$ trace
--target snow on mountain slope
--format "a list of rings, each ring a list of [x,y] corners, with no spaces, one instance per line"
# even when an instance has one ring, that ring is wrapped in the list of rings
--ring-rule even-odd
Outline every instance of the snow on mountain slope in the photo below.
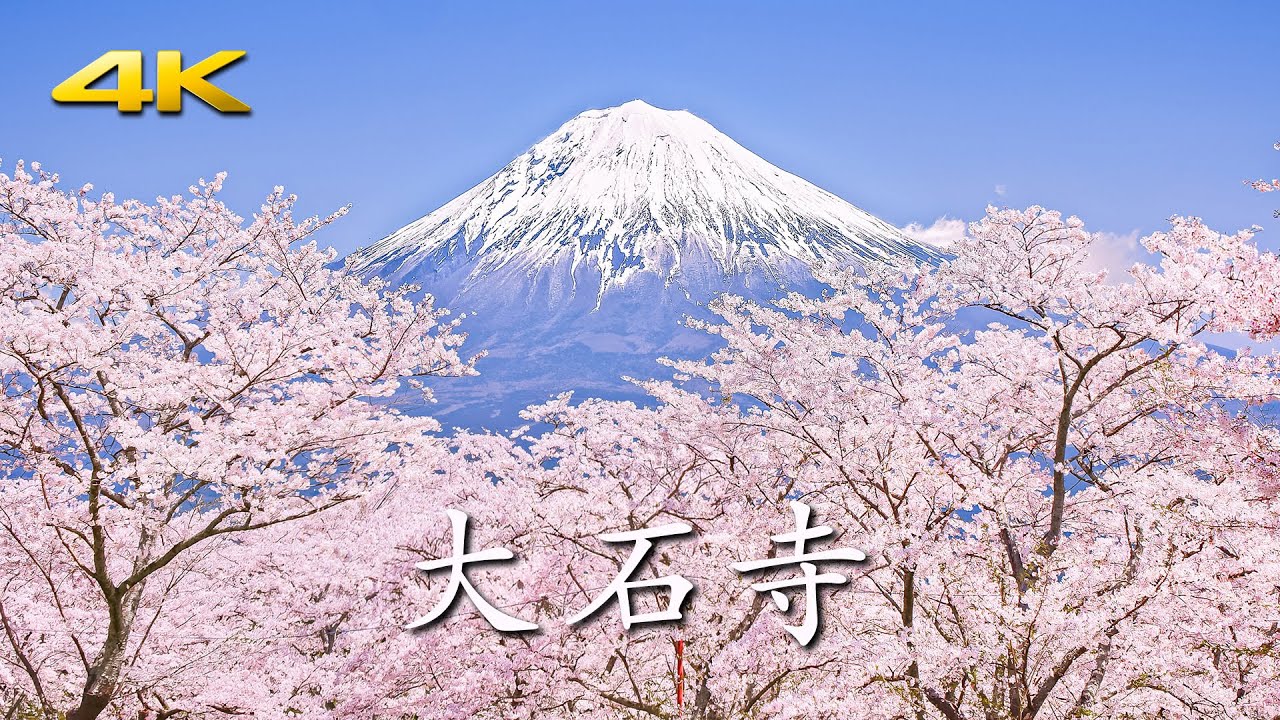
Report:
[[[478,367],[482,375],[441,384],[435,392],[445,406],[432,411],[457,425],[508,424],[520,407],[568,389],[595,396],[635,398],[638,394],[620,376],[653,377],[662,370],[654,361],[658,356],[703,357],[715,347],[711,337],[681,326],[685,316],[709,317],[705,302],[726,291],[766,302],[789,290],[816,290],[811,270],[820,263],[861,264],[899,258],[928,263],[941,257],[936,249],[907,238],[893,226],[798,177],[773,166],[688,112],[662,110],[637,100],[618,107],[583,112],[471,190],[348,259],[359,272],[419,285],[442,305],[470,315],[464,323],[471,348],[490,352]]]
[[[905,255],[928,261],[936,252],[903,236],[895,227],[802,179],[773,166],[689,112],[661,110],[638,100],[613,108],[583,112],[476,187],[355,256],[358,268],[417,283],[462,262],[470,267],[458,290],[466,289],[495,275],[533,277],[550,271],[558,273],[572,295],[588,292],[600,302],[609,291],[650,272],[699,296],[695,280],[755,272],[782,283],[794,276],[796,268],[823,262],[854,263]],[[591,288],[579,287],[586,268]]]

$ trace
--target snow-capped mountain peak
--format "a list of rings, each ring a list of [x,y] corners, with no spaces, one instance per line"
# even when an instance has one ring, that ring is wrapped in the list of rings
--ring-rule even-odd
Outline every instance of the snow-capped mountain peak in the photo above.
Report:
[[[894,227],[798,177],[773,166],[690,112],[663,110],[637,99],[616,107],[582,112],[473,189],[354,256],[357,268],[400,280],[424,282],[441,273],[452,275],[458,291],[498,275],[507,283],[523,280],[551,288],[557,297],[590,295],[598,305],[609,292],[648,274],[697,296],[702,285],[730,276],[750,275],[778,283],[821,262],[858,263],[903,256],[926,260],[937,257],[936,250],[906,238]]]
[[[897,229],[800,178],[775,167],[689,112],[663,110],[637,100],[615,107],[581,113],[471,190],[349,259],[358,271],[420,286],[453,311],[467,313],[468,347],[489,353],[478,365],[480,375],[436,386],[437,416],[474,425],[515,421],[518,409],[568,389],[590,396],[644,400],[644,393],[622,377],[660,377],[666,370],[656,362],[657,357],[698,358],[716,350],[717,337],[687,326],[686,317],[714,320],[706,301],[725,291],[765,303],[788,292],[820,292],[812,270],[822,262],[863,265],[901,256],[924,262],[938,258],[937,250],[904,237]]]

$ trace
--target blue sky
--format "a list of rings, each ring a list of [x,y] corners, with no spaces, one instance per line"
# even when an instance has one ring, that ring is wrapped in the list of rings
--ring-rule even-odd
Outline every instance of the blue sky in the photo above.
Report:
[[[1271,209],[1280,202],[1245,189],[1242,178],[1280,176],[1280,104],[1274,55],[1280,2],[1196,3],[718,3],[291,3],[258,1],[181,4],[30,3],[7,6],[1,15],[8,47],[0,80],[0,154],[7,172],[15,158],[38,159],[71,181],[144,198],[180,191],[198,177],[229,170],[228,200],[246,214],[275,183],[301,195],[304,211],[323,212],[349,202],[355,207],[323,240],[345,251],[370,242],[461,193],[581,110],[642,98],[661,107],[690,109],[768,160],[900,225],[946,215],[974,219],[988,203],[1022,206],[1037,203],[1081,215],[1093,229],[1121,233],[1157,230],[1172,213],[1197,214],[1224,230],[1259,223],[1280,237]],[[108,49],[180,49],[189,62],[221,49],[245,49],[249,58],[218,77],[218,84],[254,107],[249,117],[219,116],[190,97],[181,116],[121,116],[108,106],[58,106],[49,99],[51,87]]]

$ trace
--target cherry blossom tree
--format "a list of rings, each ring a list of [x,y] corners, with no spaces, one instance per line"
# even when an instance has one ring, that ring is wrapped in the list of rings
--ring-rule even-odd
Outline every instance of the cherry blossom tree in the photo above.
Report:
[[[1171,230],[1145,239],[1146,248],[1165,257],[1160,267],[1135,266],[1129,283],[1109,284],[1082,263],[1094,238],[1076,221],[1033,207],[1026,211],[992,210],[956,249],[956,259],[936,271],[845,273],[831,278],[833,293],[820,301],[794,297],[775,310],[728,302],[722,333],[730,349],[707,368],[684,362],[678,367],[752,403],[745,415],[793,459],[804,490],[845,508],[882,556],[867,578],[885,602],[850,616],[850,632],[883,633],[851,662],[845,683],[878,690],[897,703],[873,714],[1006,718],[1157,715],[1269,717],[1275,702],[1276,565],[1258,552],[1274,536],[1274,428],[1254,416],[1275,396],[1275,357],[1224,357],[1197,339],[1207,331],[1274,332],[1275,257],[1257,254],[1245,234],[1220,236],[1193,219],[1176,219]]]
[[[234,644],[210,643],[208,635],[236,637],[230,609],[218,598],[237,582],[221,558],[233,547],[253,547],[270,530],[329,512],[402,472],[405,454],[386,451],[434,442],[435,421],[402,413],[386,400],[403,387],[431,399],[423,378],[473,372],[456,350],[463,337],[431,302],[330,267],[335,256],[308,238],[334,218],[293,220],[293,198],[277,188],[248,222],[217,200],[224,176],[151,204],[59,190],[58,177],[19,163],[12,177],[0,175],[0,494],[0,680],[8,713],[85,720],[101,716],[170,717],[182,711],[168,694],[206,671],[210,656],[236,653]]]
[[[1280,191],[1280,179],[1273,179],[1271,180],[1259,179],[1246,182],[1252,187],[1259,192],[1265,193],[1269,192]],[[1280,151],[1280,142],[1276,142],[1273,146],[1273,149]],[[1273,211],[1275,217],[1280,218],[1280,210]]]
[[[514,437],[458,435],[448,453],[415,461],[395,489],[341,509],[364,517],[325,528],[334,547],[352,547],[349,532],[368,542],[286,590],[288,611],[274,611],[280,634],[307,627],[306,638],[258,645],[270,660],[273,712],[351,717],[918,718],[1013,720],[1098,717],[1273,718],[1280,703],[1280,564],[1274,559],[1280,441],[1272,418],[1280,357],[1216,351],[1203,340],[1211,332],[1247,332],[1264,341],[1276,335],[1278,260],[1257,251],[1247,233],[1223,235],[1188,217],[1143,240],[1160,264],[1133,266],[1124,282],[1110,282],[1085,261],[1095,237],[1078,221],[1035,206],[1024,211],[991,209],[942,267],[872,267],[828,273],[829,293],[819,298],[793,296],[770,308],[727,297],[717,304],[720,322],[699,324],[726,342],[707,362],[675,362],[679,383],[648,383],[655,407],[564,397],[526,412],[534,424]],[[782,553],[769,537],[795,530],[789,504],[798,498],[839,534],[813,549],[858,547],[869,561],[822,568],[850,579],[822,590],[819,637],[803,648],[785,630],[802,620],[804,604],[794,594],[786,613],[732,567]],[[636,625],[626,632],[614,605],[579,625],[568,622],[614,580],[629,555],[600,535],[684,523],[694,532],[656,545],[637,578],[685,577],[697,587],[679,623]],[[416,562],[450,556],[448,507],[470,515],[473,548],[508,547],[514,562],[476,570],[469,578],[494,606],[540,628],[532,633],[499,634],[463,599],[443,621],[413,635],[400,628],[436,605],[448,581],[411,570]],[[303,546],[280,537],[269,549],[270,565],[302,565]],[[676,640],[684,640],[685,703],[677,706]],[[633,599],[645,611],[665,609],[671,594],[660,591]],[[261,600],[237,605],[260,615],[269,604]],[[768,578],[794,578],[796,568],[779,567]]]
[[[250,597],[236,604],[246,626],[270,625],[273,630],[254,636],[253,667],[267,669],[268,680],[257,683],[258,669],[245,669],[235,687],[255,687],[253,706],[280,718],[297,712],[344,717],[675,717],[675,640],[686,640],[688,708],[702,707],[702,716],[759,716],[793,680],[836,669],[845,640],[827,631],[813,643],[822,660],[798,645],[782,626],[794,623],[731,565],[773,556],[769,537],[795,529],[787,491],[766,451],[754,448],[742,436],[721,434],[728,416],[704,415],[705,406],[643,408],[596,400],[572,404],[568,395],[528,412],[550,429],[521,438],[463,435],[454,439],[454,462],[439,458],[417,462],[386,495],[369,495],[338,510],[362,517],[349,523],[328,523],[318,516],[293,529],[343,551],[333,558],[309,558],[304,543],[291,542],[281,527],[279,541],[245,551],[239,563],[265,578],[282,577],[271,568],[308,566],[287,578],[288,587],[270,587],[274,604]],[[697,587],[679,622],[635,624],[627,631],[615,601],[579,624],[570,621],[605,592],[631,554],[631,548],[601,541],[601,535],[677,524],[689,525],[692,535],[659,539],[635,579],[680,576]],[[515,552],[513,563],[471,569],[469,579],[494,607],[540,627],[535,633],[499,634],[464,597],[444,619],[412,634],[402,628],[434,607],[448,586],[447,577],[412,570],[420,560],[450,557],[452,536],[445,508],[469,514],[472,550],[501,546]],[[633,615],[668,609],[672,592],[664,587],[655,592],[635,590],[630,597]],[[823,609],[855,595],[848,585],[822,593]],[[834,563],[821,569],[857,573],[857,564]],[[205,705],[227,702],[211,695],[192,698]],[[816,505],[817,520],[840,527]],[[259,593],[263,583],[251,578],[244,585]],[[289,634],[288,642],[270,642],[274,634]]]
[[[1135,265],[1116,283],[1085,261],[1098,236],[1054,211],[989,209],[941,265],[827,270],[822,297],[791,296],[770,307],[727,296],[715,304],[718,321],[694,324],[724,341],[706,361],[673,361],[675,382],[645,382],[651,406],[561,396],[526,411],[527,426],[507,435],[459,432],[442,439],[433,420],[397,413],[400,379],[466,372],[454,326],[410,294],[328,269],[332,256],[301,242],[321,221],[293,223],[278,192],[247,226],[214,200],[217,183],[154,207],[63,193],[21,171],[3,183],[5,289],[2,526],[0,682],[20,712],[57,716],[332,718],[886,718],[1008,720],[1150,717],[1273,720],[1280,703],[1280,527],[1280,436],[1274,422],[1280,355],[1216,350],[1206,339],[1228,331],[1270,341],[1280,332],[1280,263],[1243,233],[1220,234],[1187,217],[1142,241],[1159,263]],[[456,512],[467,514],[469,553],[502,547],[513,559],[467,567],[467,580],[491,607],[538,629],[499,633],[465,593],[425,629],[406,631],[457,587],[446,562],[457,554]],[[612,540],[666,527],[634,569],[630,613],[643,619],[678,605],[682,620],[625,624],[617,588],[635,548]],[[832,534],[812,541],[813,572],[786,561],[801,502]],[[825,577],[812,606],[799,577]],[[822,616],[813,638],[798,631],[814,609]]]

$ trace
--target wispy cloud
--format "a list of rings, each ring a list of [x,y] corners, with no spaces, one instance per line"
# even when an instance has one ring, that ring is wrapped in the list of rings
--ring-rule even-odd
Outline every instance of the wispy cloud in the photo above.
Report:
[[[1007,185],[1003,184],[997,184],[994,188],[995,194],[1000,197],[1005,197],[1007,194]]]
[[[1138,230],[1133,230],[1127,233],[1097,232],[1097,238],[1089,247],[1086,265],[1096,270],[1108,270],[1110,282],[1128,282],[1127,270],[1136,262],[1150,262],[1153,258],[1140,243]]]
[[[1089,247],[1085,262],[1086,266],[1093,270],[1108,270],[1109,282],[1120,283],[1129,281],[1127,271],[1137,262],[1152,263],[1157,259],[1141,245],[1139,231],[1135,229],[1125,233],[1103,231],[1096,233],[1096,239]],[[965,237],[968,225],[967,221],[943,215],[927,226],[918,222],[913,222],[899,229],[908,237],[941,248],[952,247]]]
[[[929,227],[917,222],[911,223],[899,229],[910,238],[938,247],[944,248],[952,245],[964,237],[968,223],[960,219],[944,216],[937,218]]]

